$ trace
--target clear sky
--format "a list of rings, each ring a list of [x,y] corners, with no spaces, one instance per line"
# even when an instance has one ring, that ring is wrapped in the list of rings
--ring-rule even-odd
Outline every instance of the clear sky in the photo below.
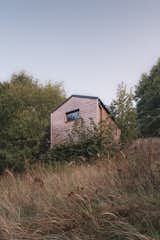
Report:
[[[142,73],[148,71],[160,55],[160,0],[0,0],[0,81],[7,80],[13,72],[17,72],[24,70],[31,74],[42,82],[50,81],[63,81],[68,95],[73,94],[84,94],[99,96],[107,105],[114,98],[118,83],[124,81],[129,86],[134,86],[138,81]]]

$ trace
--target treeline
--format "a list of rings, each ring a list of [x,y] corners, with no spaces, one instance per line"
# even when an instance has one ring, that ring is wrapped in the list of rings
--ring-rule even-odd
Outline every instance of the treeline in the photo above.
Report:
[[[98,128],[92,124],[91,128],[86,129],[80,125],[80,131],[75,128],[76,134],[79,134],[81,141],[76,145],[72,139],[67,146],[67,144],[55,147],[49,151],[50,141],[50,114],[55,107],[65,99],[65,91],[61,83],[48,83],[44,85],[40,84],[37,80],[23,72],[21,73],[12,75],[10,80],[5,82],[0,82],[0,174],[5,168],[9,168],[15,171],[23,171],[29,166],[40,160],[53,163],[54,161],[66,159],[80,159],[89,158],[95,156],[102,152],[106,152],[106,145],[108,150],[114,148],[113,141],[112,131],[104,131],[102,135],[102,127]],[[160,137],[160,59],[156,65],[152,67],[151,71],[147,74],[143,74],[137,86],[133,89],[128,89],[126,85],[122,83],[118,86],[116,98],[112,102],[110,106],[110,110],[122,132],[121,137],[121,143],[125,144],[139,137]],[[74,131],[73,136],[76,135]]]

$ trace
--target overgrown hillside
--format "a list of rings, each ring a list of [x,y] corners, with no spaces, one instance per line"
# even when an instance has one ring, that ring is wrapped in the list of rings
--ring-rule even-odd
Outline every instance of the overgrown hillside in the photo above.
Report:
[[[51,169],[46,170],[40,167],[22,176],[18,176],[14,177],[8,170],[0,180],[0,239],[7,240],[31,240],[45,240],[49,239],[66,240],[92,240],[121,239],[160,239],[160,193],[159,189],[160,183],[159,170],[160,172],[159,163],[160,139],[150,139],[148,140],[139,140],[125,150],[118,153],[114,159],[110,159],[108,155],[104,157],[100,157],[97,161],[90,165],[82,165],[78,166],[74,165],[60,166],[55,170]]]

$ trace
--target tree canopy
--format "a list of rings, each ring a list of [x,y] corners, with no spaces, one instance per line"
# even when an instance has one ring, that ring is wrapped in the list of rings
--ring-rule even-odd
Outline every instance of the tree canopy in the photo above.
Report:
[[[64,99],[65,95],[63,87],[61,83],[57,83],[51,84],[50,82],[45,85],[41,84],[31,76],[27,75],[27,74],[23,72],[18,74],[13,74],[10,80],[7,82],[0,83],[0,160],[0,172],[6,167],[14,168],[14,170],[25,167],[25,163],[29,161],[33,161],[39,158],[40,154],[45,151],[48,147],[49,143],[49,136],[50,114],[54,107],[55,107]]]
[[[118,126],[120,127],[121,131],[121,138],[122,142],[129,141],[133,139],[137,136],[136,121],[136,110],[134,106],[134,93],[133,95],[131,88],[129,92],[127,92],[127,86],[122,82],[118,87],[117,91],[117,95],[115,100],[113,100],[110,106],[111,111],[115,119]]]
[[[149,74],[143,74],[136,88],[137,111],[138,126],[140,131],[141,135],[145,137],[149,137],[160,136],[160,60],[158,60],[157,64],[153,66]]]

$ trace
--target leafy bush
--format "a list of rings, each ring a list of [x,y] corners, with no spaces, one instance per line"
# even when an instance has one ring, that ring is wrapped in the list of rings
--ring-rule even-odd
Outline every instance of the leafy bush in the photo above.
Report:
[[[102,122],[97,126],[90,118],[90,122],[87,126],[83,120],[84,119],[79,119],[79,120],[75,122],[71,131],[68,135],[68,137],[64,143],[57,145],[53,146],[44,158],[45,162],[52,163],[55,161],[71,161],[76,159],[76,161],[88,161],[91,159],[95,158],[100,154],[107,153],[113,154],[117,148],[118,146],[114,139],[114,131],[112,126],[106,125],[106,122]]]

